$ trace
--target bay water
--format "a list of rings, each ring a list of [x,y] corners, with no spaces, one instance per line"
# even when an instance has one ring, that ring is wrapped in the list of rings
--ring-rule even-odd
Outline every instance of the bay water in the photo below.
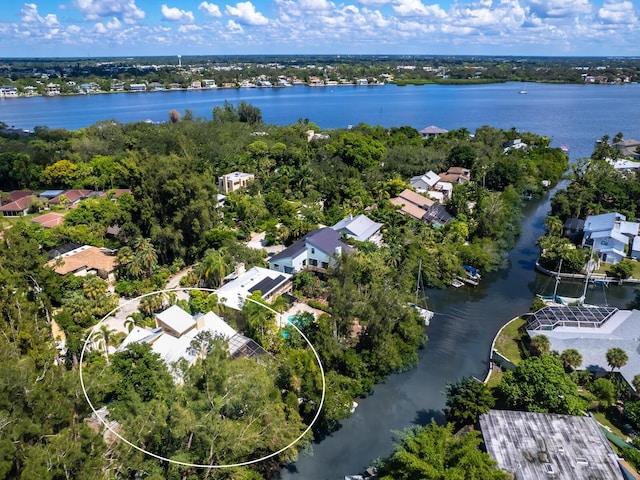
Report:
[[[71,97],[0,99],[0,120],[17,128],[32,129],[39,124],[54,128],[80,129],[102,120],[113,119],[122,122],[167,121],[169,110],[191,110],[195,116],[210,119],[213,107],[228,101],[234,104],[244,101],[261,109],[265,123],[285,125],[307,118],[324,129],[343,128],[361,123],[386,127],[407,125],[420,129],[432,124],[447,129],[467,128],[471,132],[483,125],[532,132],[550,137],[552,146],[567,145],[572,160],[590,155],[595,141],[606,134],[624,133],[625,138],[640,138],[640,84],[618,86],[526,84],[527,94],[519,94],[523,84],[507,83],[476,86],[398,86],[312,88],[300,86],[278,89],[229,89],[154,93],[89,95]],[[426,332],[430,340],[420,353],[417,367],[407,372],[393,375],[369,397],[358,400],[359,406],[351,417],[343,422],[341,429],[315,444],[310,452],[280,473],[282,480],[337,480],[361,472],[376,458],[386,456],[391,452],[395,431],[414,425],[426,425],[432,420],[443,421],[444,390],[447,383],[469,375],[484,378],[488,369],[491,342],[499,328],[511,318],[527,312],[536,293],[551,293],[554,280],[535,273],[534,264],[539,253],[534,241],[544,232],[542,222],[549,209],[552,190],[541,199],[525,202],[521,236],[502,270],[484,275],[479,287],[429,291],[429,306],[436,314]],[[586,300],[590,303],[624,307],[633,298],[633,289],[629,287],[589,287]],[[558,294],[578,297],[583,287],[580,283],[562,282]]]

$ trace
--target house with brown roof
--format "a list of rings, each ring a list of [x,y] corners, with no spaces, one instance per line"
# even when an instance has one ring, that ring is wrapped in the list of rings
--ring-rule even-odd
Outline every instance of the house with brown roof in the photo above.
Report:
[[[449,182],[453,184],[459,184],[471,181],[470,170],[462,167],[451,167],[444,173],[439,174],[441,182]]]
[[[27,214],[33,202],[33,196],[24,196],[20,198],[0,207],[0,212],[5,216],[12,217],[19,216]]]
[[[417,220],[428,222],[436,226],[440,226],[448,222],[451,218],[444,207],[434,200],[419,194],[409,189],[406,189],[397,197],[390,199],[391,203],[400,207],[400,213],[409,215]]]
[[[50,212],[43,215],[33,218],[32,217],[32,222],[39,224],[44,228],[52,228],[63,224],[64,220],[64,214],[55,212]]]
[[[68,190],[57,196],[53,198],[49,201],[50,204],[55,205],[60,204],[60,198],[64,195],[68,203],[68,205],[72,205],[76,204],[83,199],[87,197],[91,194],[91,190],[81,189],[74,189],[72,190]]]
[[[24,197],[35,195],[35,192],[30,190],[13,190],[9,192],[8,191],[7,196],[5,201],[0,200],[1,204],[6,204],[17,200]]]
[[[400,193],[398,197],[392,198],[390,199],[391,203],[397,206],[400,206],[400,212],[409,215],[418,220],[422,220],[426,214],[428,209],[436,202],[429,198],[423,196],[409,189],[406,189]]]
[[[113,274],[117,266],[117,258],[114,251],[87,245],[84,245],[56,256],[46,264],[60,275],[65,275],[71,273],[75,276],[85,276],[93,274],[110,281],[113,280]]]

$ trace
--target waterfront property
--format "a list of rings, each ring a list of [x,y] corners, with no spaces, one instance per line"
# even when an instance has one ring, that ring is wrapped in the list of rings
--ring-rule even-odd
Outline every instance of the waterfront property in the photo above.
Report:
[[[627,253],[633,245],[635,238],[639,236],[640,230],[640,223],[626,221],[626,216],[616,212],[611,212],[606,214],[594,215],[590,215],[585,219],[584,230],[583,245],[593,246],[593,250],[601,260],[607,263],[614,264],[627,257]]]
[[[444,134],[448,132],[448,130],[435,126],[431,125],[422,129],[419,133],[421,134],[423,139],[434,138],[440,135]]]
[[[551,350],[561,352],[568,349],[577,349],[582,356],[582,368],[596,372],[605,372],[610,370],[606,355],[608,350],[615,347],[620,348],[626,352],[629,359],[626,365],[620,367],[620,373],[630,386],[634,377],[640,370],[640,353],[637,348],[640,337],[640,310],[620,310],[614,307],[605,307],[583,306],[579,307],[561,306],[548,306],[537,311],[528,318],[526,328],[527,332],[531,338],[542,334],[549,338]]]
[[[590,416],[576,416],[542,413],[495,410],[491,410],[479,418],[480,427],[487,452],[497,463],[498,468],[512,474],[517,480],[536,480],[548,478],[556,478],[566,480],[584,480],[590,478],[604,480],[623,480],[624,478],[617,456],[612,449],[596,420]]]

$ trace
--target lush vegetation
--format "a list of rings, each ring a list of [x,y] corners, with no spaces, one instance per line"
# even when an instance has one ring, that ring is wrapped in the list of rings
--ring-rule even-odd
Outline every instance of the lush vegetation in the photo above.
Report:
[[[542,250],[540,264],[556,272],[562,259],[562,272],[575,273],[582,271],[589,255],[589,249],[574,245],[575,237],[571,240],[563,236],[563,223],[570,218],[584,219],[589,215],[595,215],[614,211],[625,215],[628,219],[633,220],[640,214],[637,209],[640,204],[640,185],[637,174],[617,171],[607,160],[617,160],[620,156],[620,151],[610,143],[623,139],[623,133],[618,133],[612,140],[607,134],[597,142],[590,159],[581,159],[571,166],[570,182],[566,189],[559,190],[551,200],[551,212],[545,220],[546,235],[539,238],[538,244]],[[628,260],[609,268],[609,274],[627,279],[633,272],[634,263]]]
[[[145,471],[149,478],[260,478],[297,456],[296,448],[257,466],[220,471],[186,469],[159,462],[98,433],[84,422],[91,412],[82,397],[77,373],[81,349],[91,326],[116,305],[119,296],[130,297],[165,287],[168,276],[185,265],[196,264],[184,281],[184,285],[216,288],[237,264],[264,265],[265,252],[245,246],[251,232],[265,231],[268,241],[288,244],[322,224],[333,224],[349,213],[367,212],[372,219],[384,223],[384,245],[361,244],[321,278],[306,272],[295,277],[295,291],[327,312],[316,320],[303,314],[296,322],[318,351],[326,371],[327,397],[313,434],[321,436],[337,428],[350,411],[354,397],[366,395],[390,373],[411,368],[426,340],[422,320],[411,306],[420,261],[424,284],[446,287],[467,262],[485,271],[498,268],[518,233],[521,192],[542,192],[542,180],[558,181],[567,164],[566,155],[548,147],[548,139],[529,133],[481,127],[473,136],[463,129],[425,141],[413,127],[384,128],[362,124],[350,130],[331,131],[327,139],[308,141],[307,130],[320,128],[306,120],[283,128],[262,124],[260,111],[245,103],[214,108],[211,120],[195,118],[188,112],[162,125],[106,121],[76,132],[38,127],[32,135],[6,134],[0,138],[0,187],[4,189],[82,188],[108,191],[107,197],[86,199],[73,209],[65,202],[53,209],[65,214],[64,224],[47,230],[25,219],[1,218],[4,229],[0,247],[2,383],[0,478],[138,478]],[[321,378],[311,351],[293,330],[284,338],[271,312],[249,303],[241,313],[222,309],[214,295],[193,292],[188,302],[165,294],[146,297],[125,326],[153,325],[153,315],[174,302],[192,314],[213,310],[267,349],[274,361],[227,360],[219,340],[200,338],[191,348],[206,354],[190,368],[171,369],[148,349],[135,347],[110,355],[108,350],[125,336],[103,326],[92,340],[97,346],[85,358],[84,370],[93,404],[109,406],[109,417],[127,438],[158,454],[189,463],[231,463],[259,457],[290,443],[313,418],[319,407]],[[389,199],[404,189],[410,176],[455,166],[470,168],[474,182],[455,186],[448,208],[454,219],[441,229],[400,215]],[[43,251],[70,242],[117,249],[115,293],[98,277],[58,277],[45,263]],[[223,208],[217,202],[216,178],[236,169],[255,174],[255,181],[247,188],[228,194]],[[504,153],[505,142],[521,137],[531,148]],[[52,332],[59,327],[65,336],[64,347],[58,351]],[[130,188],[131,194],[115,196],[116,188]],[[37,212],[45,206],[35,199],[31,211]]]
[[[279,77],[308,82],[312,77],[336,82],[347,81],[352,83],[363,78],[373,82],[394,82],[399,85],[436,83],[451,84],[472,84],[492,82],[517,81],[567,83],[584,83],[584,75],[597,77],[597,83],[617,83],[625,79],[637,80],[640,70],[639,62],[633,58],[569,58],[462,56],[372,56],[368,55],[338,56],[183,56],[179,66],[176,57],[44,59],[4,59],[0,72],[0,83],[15,85],[21,92],[27,85],[42,93],[49,82],[59,83],[62,94],[78,92],[83,84],[93,84],[91,90],[110,91],[113,84],[122,83],[127,90],[130,83],[156,82],[164,87],[171,85],[187,88],[193,81],[214,80],[218,86],[229,85],[237,86],[243,79],[255,80],[262,78],[276,85]]]

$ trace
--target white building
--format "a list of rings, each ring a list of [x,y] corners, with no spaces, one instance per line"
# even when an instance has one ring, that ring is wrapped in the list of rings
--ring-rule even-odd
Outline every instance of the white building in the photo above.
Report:
[[[354,217],[350,214],[342,220],[330,228],[338,232],[343,233],[348,237],[357,241],[364,242],[369,241],[379,246],[382,242],[381,229],[383,225],[382,223],[378,223],[373,221],[363,214]]]
[[[237,171],[222,176],[218,178],[218,190],[225,195],[229,193],[237,190],[241,188],[245,187],[255,179],[254,175]]]
[[[242,310],[246,298],[256,291],[260,291],[263,299],[269,301],[285,293],[291,291],[291,275],[260,267],[254,267],[241,274],[234,280],[220,287],[216,292],[219,302],[226,306],[235,310]]]

